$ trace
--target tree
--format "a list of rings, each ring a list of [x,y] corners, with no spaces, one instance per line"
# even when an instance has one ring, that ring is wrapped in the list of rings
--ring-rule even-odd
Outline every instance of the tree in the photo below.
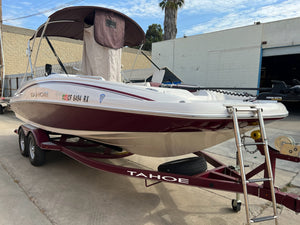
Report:
[[[164,27],[164,40],[176,39],[177,29],[177,14],[178,8],[182,8],[184,4],[184,0],[163,0],[163,1],[159,3],[159,6],[163,9],[161,10],[165,10]]]
[[[143,47],[144,50],[146,50],[150,51],[152,48],[152,43],[155,42],[162,41],[163,39],[163,32],[162,28],[160,24],[153,24],[148,26],[148,30],[147,30],[145,38],[146,38],[145,43]]]

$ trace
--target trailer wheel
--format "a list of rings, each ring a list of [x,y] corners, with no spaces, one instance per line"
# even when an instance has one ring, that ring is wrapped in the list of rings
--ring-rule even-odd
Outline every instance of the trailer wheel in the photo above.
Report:
[[[4,112],[4,107],[3,109],[2,105],[0,105],[0,114],[3,114]]]
[[[207,169],[207,164],[205,158],[201,156],[202,157],[193,157],[167,162],[160,165],[159,164],[158,171],[160,172],[164,172],[177,174],[184,175],[193,175],[205,172]]]
[[[28,150],[28,142],[27,137],[26,137],[23,129],[21,127],[18,132],[19,136],[19,148],[21,155],[24,155],[22,156],[27,157],[29,153]]]
[[[240,200],[232,199],[232,207],[233,211],[238,212],[241,210],[241,201]]]
[[[40,148],[36,145],[36,142],[34,137],[32,133],[30,133],[28,137],[28,141],[29,159],[30,161],[33,166],[40,166],[44,164],[45,162],[45,151]]]

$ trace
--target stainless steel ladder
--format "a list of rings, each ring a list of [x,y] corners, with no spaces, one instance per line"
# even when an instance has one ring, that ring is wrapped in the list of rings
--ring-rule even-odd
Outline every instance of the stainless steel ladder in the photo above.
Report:
[[[270,158],[268,145],[262,112],[262,108],[258,108],[254,106],[227,106],[227,110],[232,116],[234,128],[235,139],[237,150],[237,158],[238,156],[237,162],[239,165],[240,173],[242,181],[244,198],[247,224],[261,222],[265,221],[274,220],[276,225],[278,224],[277,216],[276,199],[275,195],[274,182]],[[251,179],[247,180],[246,178],[244,162],[242,151],[242,147],[246,145],[242,143],[239,124],[239,113],[251,113],[253,117],[258,117],[258,122],[260,129],[261,137],[262,141],[254,144],[259,145],[263,145],[264,147],[265,158],[268,175],[269,176],[264,178],[258,179]],[[250,218],[249,204],[247,187],[247,183],[253,183],[264,182],[269,180],[270,184],[270,189],[273,207],[273,215],[257,218]],[[248,145],[253,145],[252,143]]]

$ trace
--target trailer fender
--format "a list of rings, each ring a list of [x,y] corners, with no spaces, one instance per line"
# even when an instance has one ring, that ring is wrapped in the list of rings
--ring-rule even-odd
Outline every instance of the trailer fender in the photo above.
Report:
[[[32,126],[27,124],[23,125],[21,125],[18,130],[18,134],[20,131],[20,129],[23,129],[24,132],[26,137],[28,137],[31,132],[35,140],[37,146],[41,148],[43,142],[48,142],[49,140],[49,136],[47,132],[43,130]]]

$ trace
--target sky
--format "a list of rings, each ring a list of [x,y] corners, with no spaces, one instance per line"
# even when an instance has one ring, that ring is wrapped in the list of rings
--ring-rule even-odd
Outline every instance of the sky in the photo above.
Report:
[[[251,25],[258,21],[262,23],[298,17],[300,17],[300,0],[185,0],[184,7],[178,10],[177,29],[177,38],[211,32],[243,26]],[[135,20],[143,29],[146,33],[149,25],[154,24],[161,24],[163,29],[164,13],[159,6],[160,0],[30,0],[2,0],[2,4],[3,24],[32,29],[37,29],[41,24],[45,22],[48,16],[60,9],[69,6],[88,5],[99,6],[114,9],[123,13]]]

